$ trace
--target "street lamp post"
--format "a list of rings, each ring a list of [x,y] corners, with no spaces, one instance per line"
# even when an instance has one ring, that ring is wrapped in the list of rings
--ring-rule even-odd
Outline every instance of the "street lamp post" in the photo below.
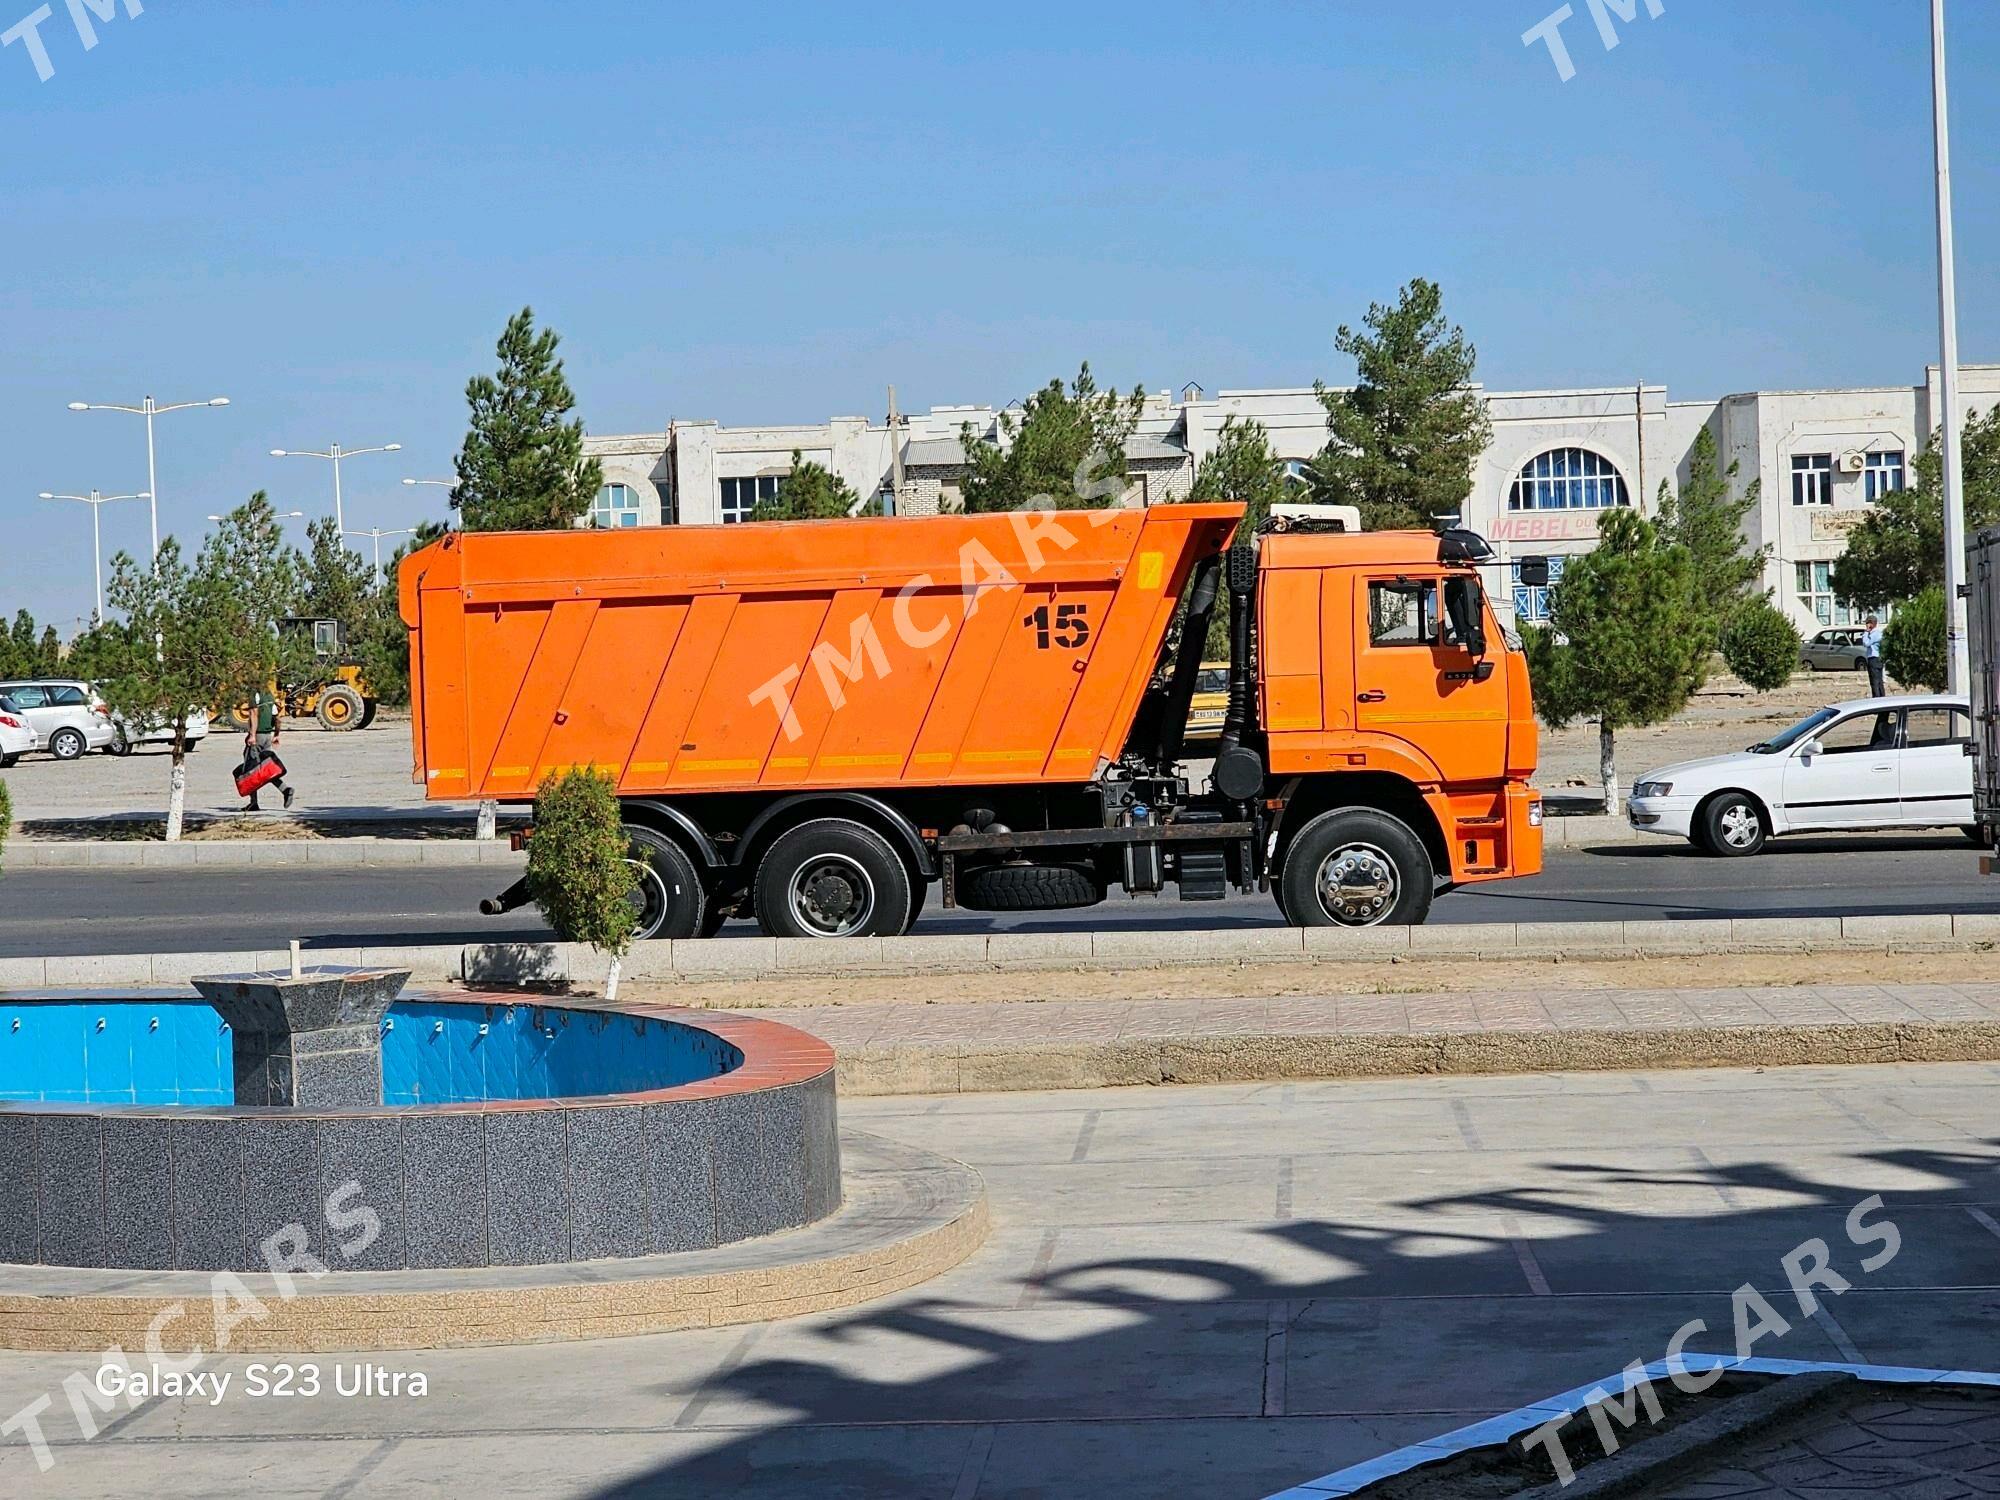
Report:
[[[1944,494],[1945,597],[1947,690],[1954,694],[1968,691],[1970,673],[1965,600],[1959,595],[1965,579],[1965,523],[1959,405],[1954,246],[1953,242],[1943,0],[1931,0],[1935,189],[1938,236],[1938,268],[1940,319],[1940,392],[1942,404],[1942,475]]]
[[[346,534],[372,537],[374,545],[374,567],[377,585],[383,580],[380,547],[381,540],[384,536],[405,535],[415,535],[414,529],[394,529],[373,528],[364,530],[359,529]]]
[[[104,614],[104,601],[101,562],[101,532],[99,512],[102,505],[124,500],[153,499],[149,492],[106,496],[94,489],[87,494],[58,494],[41,491],[39,498],[45,500],[59,500],[86,503],[91,507],[93,535],[93,565],[95,585],[95,607],[92,624],[101,622]]]
[[[230,404],[229,397],[217,397],[210,400],[159,405],[151,395],[146,395],[138,406],[102,403],[70,402],[68,409],[79,412],[105,410],[142,415],[146,421],[148,456],[148,491],[146,495],[150,502],[152,553],[156,563],[159,547],[159,531],[157,513],[156,453],[154,435],[154,418],[160,414],[187,409],[224,407]]]
[[[341,488],[340,465],[342,459],[376,453],[400,451],[402,444],[396,443],[359,449],[344,449],[335,442],[328,450],[270,450],[271,456],[278,457],[296,456],[311,457],[329,460],[333,467],[335,514],[337,529],[342,535],[346,534]]]

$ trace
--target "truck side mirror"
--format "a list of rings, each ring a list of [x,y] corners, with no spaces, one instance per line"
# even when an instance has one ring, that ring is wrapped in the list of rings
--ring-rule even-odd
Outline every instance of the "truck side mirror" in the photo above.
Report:
[[[1458,641],[1474,658],[1484,658],[1488,652],[1483,622],[1483,597],[1476,576],[1452,576],[1444,581],[1446,612]]]
[[[1525,587],[1547,587],[1550,580],[1550,568],[1548,556],[1543,555],[1533,555],[1520,558],[1517,563],[1519,572],[1518,582]]]

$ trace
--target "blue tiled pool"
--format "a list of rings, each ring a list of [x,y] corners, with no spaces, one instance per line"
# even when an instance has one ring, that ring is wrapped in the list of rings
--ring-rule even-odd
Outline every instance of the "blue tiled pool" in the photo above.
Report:
[[[408,1105],[570,1097],[665,1088],[723,1074],[742,1065],[741,1050],[711,1033],[665,1020],[527,1004],[487,1004],[428,1000],[399,1003],[387,1012],[382,1039],[384,1103]],[[197,1000],[0,1001],[0,1100],[53,1103],[212,1106],[234,1104],[231,1034],[214,1010]]]

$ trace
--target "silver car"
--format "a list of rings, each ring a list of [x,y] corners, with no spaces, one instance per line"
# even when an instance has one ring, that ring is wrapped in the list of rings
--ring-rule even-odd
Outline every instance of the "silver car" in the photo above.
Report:
[[[40,679],[0,682],[0,695],[9,699],[35,736],[37,750],[45,750],[59,760],[76,760],[92,749],[102,749],[112,744],[116,734],[109,710],[86,682],[62,679]]]
[[[1862,642],[1862,627],[1835,627],[1822,629],[1801,644],[1800,665],[1815,671],[1866,671],[1866,652]]]

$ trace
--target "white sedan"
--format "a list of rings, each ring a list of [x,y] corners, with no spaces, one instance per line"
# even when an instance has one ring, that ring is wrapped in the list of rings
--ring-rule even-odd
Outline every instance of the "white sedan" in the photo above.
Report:
[[[0,769],[11,768],[21,755],[31,753],[37,748],[38,739],[19,708],[7,697],[0,695]]]
[[[1821,709],[1777,735],[1739,752],[1676,764],[1649,773],[1635,784],[1628,808],[1631,825],[1639,831],[1684,837],[1712,855],[1755,855],[1770,837],[1789,833],[1892,828],[1971,827],[1973,787],[1971,722],[1965,698],[1939,695],[1909,695],[1847,701]]]

